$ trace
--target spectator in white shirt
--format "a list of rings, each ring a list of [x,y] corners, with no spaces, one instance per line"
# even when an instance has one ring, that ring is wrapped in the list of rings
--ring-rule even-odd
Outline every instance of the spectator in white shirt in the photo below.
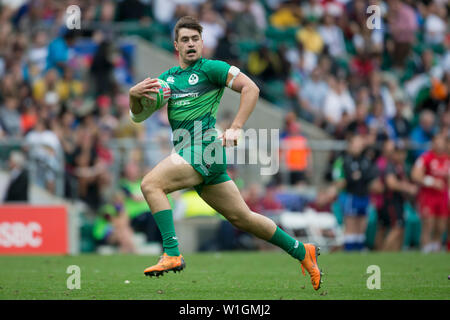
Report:
[[[346,55],[346,50],[344,36],[342,31],[335,23],[335,17],[329,14],[326,14],[323,19],[324,24],[319,27],[319,32],[328,49],[329,54],[333,57],[338,57]]]
[[[324,116],[328,124],[334,127],[338,126],[340,122],[344,115],[345,115],[348,120],[354,116],[355,110],[355,103],[348,90],[346,81],[343,79],[336,80],[332,75],[329,80],[329,85],[330,89],[324,103]]]
[[[211,58],[214,53],[216,48],[218,44],[218,40],[225,34],[226,27],[224,21],[220,17],[213,9],[204,6],[200,19],[200,23],[203,28],[202,36],[203,42],[203,57],[207,58]]]
[[[50,129],[48,122],[41,119],[39,119],[34,128],[25,137],[26,149],[28,149],[30,158],[35,165],[36,181],[37,184],[42,187],[53,193],[56,191],[56,181],[57,175],[61,172],[62,168],[61,156],[62,150],[60,142],[56,134],[52,131]]]
[[[31,65],[35,66],[36,70],[37,76],[42,76],[44,71],[46,67],[46,63],[48,52],[48,41],[47,34],[41,30],[34,35],[33,40],[32,46],[29,50],[28,55],[28,60]]]
[[[300,105],[305,113],[306,113],[311,117],[309,120],[313,121],[318,125],[320,125],[323,119],[323,110],[324,102],[329,91],[328,84],[323,80],[322,75],[321,69],[317,66],[312,72],[310,78],[306,80],[305,84],[302,86],[298,97]]]
[[[20,137],[22,133],[21,128],[21,119],[19,111],[19,100],[13,96],[9,96],[5,98],[4,106],[0,104],[0,125],[2,126],[8,137],[16,138]]]
[[[445,7],[443,8],[435,3],[431,2],[428,7],[428,14],[424,21],[425,37],[425,42],[432,45],[444,43],[445,35],[447,30],[447,26],[445,22],[441,17],[441,10],[444,9],[444,17],[445,15]]]

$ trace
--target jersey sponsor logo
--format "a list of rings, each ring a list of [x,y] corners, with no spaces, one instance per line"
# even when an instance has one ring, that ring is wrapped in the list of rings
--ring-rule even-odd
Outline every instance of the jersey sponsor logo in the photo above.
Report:
[[[352,177],[354,180],[358,180],[360,179],[362,175],[360,171],[358,170],[359,171],[355,171],[352,173]]]
[[[35,248],[40,247],[42,243],[42,237],[38,235],[42,234],[42,228],[41,224],[35,221],[32,221],[28,223],[18,222],[11,222],[13,223],[6,222],[0,223],[0,247],[8,248],[13,247],[21,248],[27,246]]]
[[[176,99],[180,98],[184,98],[188,97],[197,98],[199,96],[199,92],[191,92],[187,93],[173,94],[172,93],[172,98]]]
[[[168,76],[166,80],[167,83],[172,83],[172,85],[175,81],[174,77],[172,76]]]
[[[430,172],[432,176],[439,177],[444,177],[448,175],[449,169],[448,164],[450,164],[446,161],[443,161],[435,158],[430,161]]]
[[[194,85],[197,84],[199,79],[197,75],[195,74],[191,74],[188,80],[188,81],[190,85]]]
[[[190,104],[190,101],[182,100],[180,101],[173,102],[173,105],[180,106],[185,106]]]

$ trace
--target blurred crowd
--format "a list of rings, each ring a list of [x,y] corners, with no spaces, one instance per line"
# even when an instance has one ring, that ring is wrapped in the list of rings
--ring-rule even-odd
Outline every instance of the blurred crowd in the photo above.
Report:
[[[145,232],[150,242],[155,228],[138,188],[142,174],[170,152],[169,135],[170,129],[164,108],[140,126],[130,122],[127,90],[131,80],[116,70],[131,68],[116,39],[119,29],[111,26],[133,22],[141,30],[156,30],[148,39],[166,39],[166,50],[171,47],[171,32],[178,18],[185,15],[197,16],[203,27],[204,57],[224,60],[239,67],[261,87],[261,94],[287,114],[281,138],[287,147],[282,158],[289,174],[287,180],[277,175],[267,186],[245,185],[235,167],[229,169],[253,211],[267,213],[285,210],[300,211],[307,206],[330,212],[332,201],[342,198],[343,187],[331,197],[311,197],[286,192],[285,186],[299,186],[310,184],[312,171],[311,151],[307,138],[302,133],[298,119],[307,121],[323,129],[334,139],[349,141],[359,136],[370,169],[376,169],[374,182],[384,175],[378,167],[393,149],[409,150],[402,161],[407,177],[417,161],[427,151],[434,136],[448,135],[450,128],[450,63],[449,2],[444,0],[353,0],[193,0],[98,0],[94,1],[20,0],[0,0],[0,142],[24,139],[26,155],[36,164],[36,183],[54,194],[62,188],[64,197],[81,199],[102,217],[94,229],[98,239],[107,239],[113,222],[119,232],[113,239],[122,243],[125,251],[131,251],[129,227]],[[117,158],[117,153],[110,143],[115,137],[141,142],[151,138],[157,147],[150,149],[128,148],[125,157]],[[366,220],[346,219],[348,248],[358,248]],[[75,30],[66,29],[67,7],[74,4],[80,7],[83,26],[93,26]],[[336,167],[345,162],[345,153],[332,152],[327,178],[329,182],[335,181]],[[427,222],[429,233],[433,233],[433,243],[446,222]],[[23,157],[14,152],[10,160],[11,168],[25,167]],[[92,55],[83,55],[76,46],[87,41],[95,48]],[[57,186],[58,175],[64,175],[65,186]],[[366,12],[370,5],[376,5],[376,11]],[[119,219],[122,211],[127,213],[127,219]],[[116,182],[110,172],[119,172]],[[386,248],[398,248],[388,241]],[[172,200],[179,203],[182,194]],[[405,193],[413,194],[411,185]],[[417,190],[417,181],[410,180]],[[14,169],[14,179],[20,174]],[[352,209],[343,205],[344,212]]]
[[[178,18],[184,15],[195,15],[204,27],[204,56],[228,61],[246,71],[262,88],[262,95],[285,110],[293,110],[298,117],[311,122],[324,129],[337,139],[345,139],[347,132],[367,133],[375,144],[387,138],[414,143],[429,142],[430,130],[449,130],[450,53],[449,18],[449,1],[435,0],[412,1],[320,0],[234,0],[227,1],[155,1],[153,15],[155,21],[171,29]],[[367,12],[368,6],[376,6],[376,11]],[[434,116],[429,115],[419,116],[428,109]]]
[[[130,82],[131,65],[120,43],[104,28],[80,30],[66,28],[66,10],[69,5],[77,3],[72,1],[1,1],[0,7],[0,142],[24,140],[24,147],[28,157],[35,166],[35,183],[53,193],[72,198],[80,198],[95,210],[101,205],[103,191],[112,185],[110,171],[115,159],[109,144],[111,138],[133,138],[142,136],[143,128],[131,124],[128,113],[128,101],[127,86]],[[140,19],[113,2],[85,2],[78,3],[82,8],[83,21],[100,22],[106,25],[118,19]],[[65,185],[57,185],[57,181],[65,181]]]

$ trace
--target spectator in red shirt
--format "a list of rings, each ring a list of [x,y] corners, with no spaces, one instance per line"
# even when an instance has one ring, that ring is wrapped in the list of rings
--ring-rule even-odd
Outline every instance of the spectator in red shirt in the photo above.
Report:
[[[364,81],[369,78],[369,77],[374,70],[375,65],[374,64],[372,60],[368,51],[364,49],[364,51],[357,55],[353,58],[350,65],[350,69],[351,73],[355,76],[355,79],[359,79],[360,81]]]

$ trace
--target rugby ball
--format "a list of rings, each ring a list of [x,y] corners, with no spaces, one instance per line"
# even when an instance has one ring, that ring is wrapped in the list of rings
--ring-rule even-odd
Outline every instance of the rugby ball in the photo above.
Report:
[[[155,97],[155,101],[146,97],[142,97],[139,101],[143,108],[142,112],[138,114],[133,114],[130,109],[130,116],[133,121],[138,123],[143,121],[152,115],[156,111],[164,106],[169,100],[171,95],[171,91],[169,85],[163,80],[157,78],[159,85],[158,92],[153,92],[147,93],[151,96]]]
[[[169,86],[164,80],[158,79],[157,78],[159,85],[160,85],[159,90],[157,93],[153,92],[150,92],[149,95],[155,97],[155,100],[148,99],[147,97],[143,97],[139,100],[143,108],[147,109],[153,113],[154,112],[164,106],[168,101],[171,95],[171,91]]]

